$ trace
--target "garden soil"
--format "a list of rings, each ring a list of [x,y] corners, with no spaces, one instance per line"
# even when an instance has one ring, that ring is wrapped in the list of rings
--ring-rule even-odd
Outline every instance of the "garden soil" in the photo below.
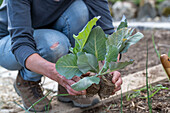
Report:
[[[127,94],[123,96],[123,104],[122,109],[123,113],[145,113],[149,112],[148,103],[147,104],[147,99],[143,98],[145,99],[141,98],[146,96],[146,89],[145,91],[141,91],[138,96],[129,100],[127,100],[127,96],[130,95],[134,94],[134,92],[129,93],[125,93]],[[152,104],[152,112],[155,113],[170,113],[170,89],[166,90],[161,90],[158,92],[150,99]],[[120,113],[121,111],[121,98],[119,97],[111,102],[103,104],[103,105],[99,107],[95,107],[94,109],[87,110],[82,113]],[[170,88],[170,84],[168,80],[164,80],[164,81],[157,82],[157,83],[152,85],[152,87],[154,87],[159,84],[160,84],[167,88]]]
[[[134,59],[135,61],[134,63],[128,66],[120,71],[122,75],[122,76],[126,76],[126,75],[134,73],[142,70],[145,69],[146,65],[147,47],[147,42],[148,44],[148,57],[149,55],[148,62],[148,67],[151,67],[160,64],[160,61],[154,49],[154,47],[152,41],[152,33],[154,37],[156,45],[159,50],[161,54],[168,54],[168,52],[170,48],[170,30],[143,30],[143,31],[139,31],[141,32],[144,34],[144,38],[140,40],[137,44],[133,45],[129,48],[127,53],[124,53],[122,56],[122,60],[120,61],[126,61],[130,59]],[[139,30],[136,30],[137,33]]]

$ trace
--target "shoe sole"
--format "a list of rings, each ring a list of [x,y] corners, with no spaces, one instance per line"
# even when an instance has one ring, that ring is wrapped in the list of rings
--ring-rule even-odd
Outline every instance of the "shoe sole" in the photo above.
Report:
[[[91,104],[83,104],[83,105],[76,102],[75,101],[65,97],[60,96],[59,95],[58,100],[65,103],[73,103],[74,106],[77,107],[83,108],[90,107],[100,102],[99,99],[96,98],[96,100],[95,98]]]
[[[16,86],[16,82],[14,82],[13,86],[15,90],[19,97],[20,96],[21,98],[21,96],[20,92]],[[41,112],[45,111],[45,109],[41,111],[36,111],[32,108],[28,111],[35,112]],[[22,102],[23,104],[25,109],[27,110],[29,107],[28,108],[24,102],[23,100]],[[45,108],[48,108],[48,104],[47,107]],[[51,105],[50,108],[48,109],[51,109]]]

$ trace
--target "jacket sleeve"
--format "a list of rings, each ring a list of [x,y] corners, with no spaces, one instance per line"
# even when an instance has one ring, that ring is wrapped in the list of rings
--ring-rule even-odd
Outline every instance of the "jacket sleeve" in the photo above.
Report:
[[[90,16],[90,18],[92,18],[96,16],[101,16],[101,17],[97,23],[97,25],[101,26],[105,33],[108,34],[112,34],[114,32],[114,28],[112,22],[112,18],[110,13],[108,4],[107,0],[84,0],[84,1],[87,6],[89,10]]]
[[[28,57],[34,53],[37,53],[35,42],[33,38],[33,30],[31,21],[30,4],[30,0],[8,0],[7,7],[8,13],[7,11],[8,17],[8,29],[11,37],[12,51],[16,58],[19,63],[24,67],[25,67],[25,62]]]

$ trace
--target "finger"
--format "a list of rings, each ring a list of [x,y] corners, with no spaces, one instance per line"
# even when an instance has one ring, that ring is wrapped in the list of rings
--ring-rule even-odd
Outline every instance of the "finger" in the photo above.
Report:
[[[78,95],[74,93],[69,90],[66,91],[71,95]]]
[[[117,87],[115,90],[114,88],[114,93],[120,90],[121,88],[121,86]]]
[[[77,94],[78,93],[74,90],[67,84],[68,85],[64,85],[65,88],[70,95],[81,95],[79,93]]]
[[[112,81],[115,85],[116,81],[118,81],[118,79],[119,79],[121,75],[120,72],[116,71],[114,71]]]
[[[80,77],[76,76],[72,78],[74,80],[72,81],[78,82],[80,79]],[[86,95],[86,90],[84,90],[82,91],[81,92],[82,95]]]
[[[121,76],[115,84],[115,86],[116,88],[121,86],[123,82]]]
[[[78,82],[80,79],[80,77],[76,76],[75,75],[72,79],[73,81]]]
[[[67,80],[69,79],[65,80],[65,83],[69,85],[70,86],[75,83],[77,83],[71,79],[72,80]]]
[[[69,90],[67,91],[75,95],[82,95],[82,91],[77,91],[73,89],[68,85],[66,85],[66,89]]]
[[[85,77],[90,75],[90,72],[85,73],[87,74],[83,74],[80,76]]]
[[[74,93],[78,95],[85,95],[86,93],[86,91],[77,91],[71,88],[71,85],[75,83],[76,82],[72,80],[68,80],[68,79],[64,82],[67,84],[66,87],[67,89]]]
[[[71,91],[70,92],[70,88],[68,88],[68,84],[64,83],[62,85],[67,91],[70,95],[77,95],[77,94]]]
[[[77,91],[71,88],[71,85],[75,83],[73,80],[68,80],[67,84],[68,82],[68,85],[66,87],[72,92],[79,95],[85,95],[86,93],[86,91]]]

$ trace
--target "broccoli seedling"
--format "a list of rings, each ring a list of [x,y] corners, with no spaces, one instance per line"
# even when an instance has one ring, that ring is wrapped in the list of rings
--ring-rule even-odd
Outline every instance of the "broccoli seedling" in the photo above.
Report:
[[[123,62],[117,62],[117,58],[119,53],[123,54],[123,53],[127,52],[128,48],[132,45],[136,43],[142,38],[143,38],[143,34],[139,32],[135,33],[137,34],[132,35],[132,33],[134,29],[128,28],[127,23],[127,21],[125,17],[123,17],[121,22],[117,29],[114,33],[110,35],[106,35],[100,26],[93,27],[97,24],[96,23],[100,17],[98,16],[99,17],[95,17],[87,23],[87,24],[83,29],[77,36],[73,35],[73,36],[75,40],[75,46],[74,48],[70,48],[71,53],[68,54],[62,57],[57,61],[56,65],[56,69],[59,73],[60,74],[64,76],[68,79],[72,79],[75,76],[79,76],[79,77],[83,74],[90,72],[97,73],[93,76],[88,76],[83,78],[79,81],[71,86],[74,90],[79,91],[84,90],[91,86],[93,84],[99,84],[101,78],[105,75],[113,71],[114,71],[125,68],[127,65],[132,64],[135,60],[131,60]],[[100,70],[99,68],[99,63],[97,63],[101,61],[105,61],[103,66]],[[101,76],[100,78],[98,77]]]

